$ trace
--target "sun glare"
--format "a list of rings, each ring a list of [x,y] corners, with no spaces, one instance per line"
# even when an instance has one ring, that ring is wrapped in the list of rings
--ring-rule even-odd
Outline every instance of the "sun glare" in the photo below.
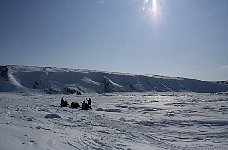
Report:
[[[159,19],[160,20],[161,13],[160,6],[161,5],[159,5],[157,0],[144,0],[142,10],[147,13],[151,20],[153,20],[154,24],[156,21],[157,23]]]
[[[152,11],[154,14],[155,16],[157,12],[157,0],[152,0]]]

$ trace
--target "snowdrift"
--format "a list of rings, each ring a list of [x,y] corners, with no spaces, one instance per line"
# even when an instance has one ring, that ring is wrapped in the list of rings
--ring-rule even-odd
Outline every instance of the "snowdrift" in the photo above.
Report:
[[[69,93],[73,94],[74,93],[79,94],[91,92],[103,93],[114,92],[144,92],[148,91],[167,92],[201,92],[207,93],[212,92],[221,92],[228,91],[228,87],[224,85],[216,83],[178,77],[174,78],[154,75],[138,75],[118,73],[105,72],[88,70],[72,69],[65,68],[45,67],[40,67],[18,66],[11,65],[7,66],[0,66],[0,92],[16,91],[21,90],[33,90],[42,91],[48,93],[62,93],[66,94]]]

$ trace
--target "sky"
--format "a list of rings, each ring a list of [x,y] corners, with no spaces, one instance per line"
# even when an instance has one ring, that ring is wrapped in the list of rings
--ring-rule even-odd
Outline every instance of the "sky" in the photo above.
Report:
[[[204,80],[228,80],[228,0],[0,0],[0,65],[17,65],[55,67],[82,69],[141,74],[152,74],[176,77],[183,77]]]

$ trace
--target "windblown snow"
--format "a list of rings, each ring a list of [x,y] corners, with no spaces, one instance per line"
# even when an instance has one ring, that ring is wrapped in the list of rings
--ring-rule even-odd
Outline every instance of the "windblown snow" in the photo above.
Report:
[[[86,150],[95,149],[105,150],[110,149],[137,150],[204,150],[208,149],[213,150],[228,150],[228,99],[227,86],[216,83],[176,77],[172,78],[168,77],[147,75],[147,76],[127,74],[103,72],[84,70],[77,70],[61,68],[53,68],[14,66],[2,66],[0,69],[0,150],[69,150],[82,149]],[[61,98],[69,102],[78,102],[81,106],[83,99],[92,98],[92,110],[73,109],[69,107],[60,107],[60,102]]]

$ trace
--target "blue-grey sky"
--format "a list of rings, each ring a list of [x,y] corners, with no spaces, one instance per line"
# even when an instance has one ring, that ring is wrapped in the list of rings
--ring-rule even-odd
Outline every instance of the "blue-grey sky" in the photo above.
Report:
[[[168,76],[179,76],[204,80],[228,80],[228,0],[0,0],[0,65],[14,64],[19,65],[48,66],[87,69],[140,74],[156,74]]]

